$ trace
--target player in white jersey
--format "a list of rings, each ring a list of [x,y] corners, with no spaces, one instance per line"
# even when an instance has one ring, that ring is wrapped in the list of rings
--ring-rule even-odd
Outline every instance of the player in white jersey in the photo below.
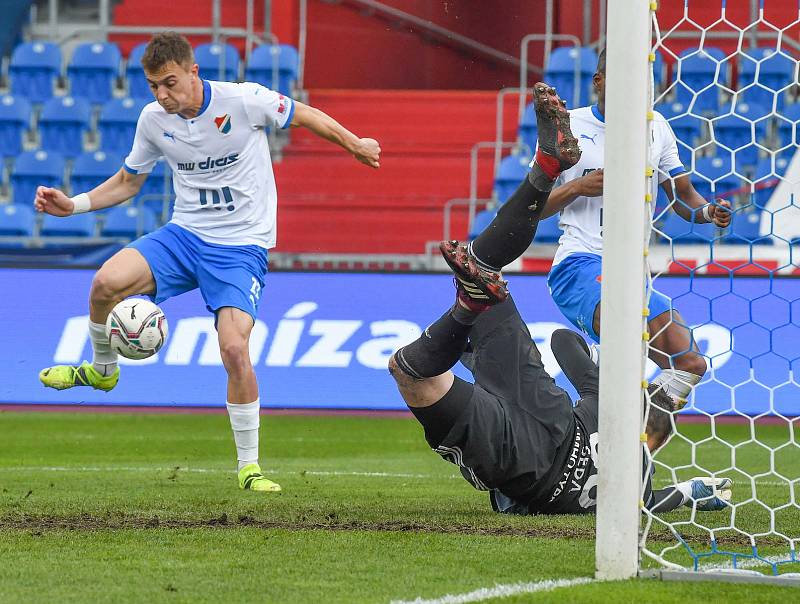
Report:
[[[605,51],[601,51],[593,81],[598,97],[598,104],[569,111],[571,127],[582,151],[580,162],[559,176],[542,213],[542,219],[561,211],[560,225],[563,231],[548,280],[553,299],[567,318],[578,328],[598,342],[600,326],[600,290],[602,245],[605,83]],[[667,297],[653,289],[649,302],[649,331],[652,335],[650,357],[662,370],[655,380],[682,405],[693,387],[706,372],[706,362],[698,352],[690,331]],[[656,111],[653,122],[649,164],[655,168],[657,177],[652,178],[652,199],[656,199],[660,185],[671,201],[677,192],[678,200],[672,206],[675,212],[687,221],[701,223],[712,222],[722,229],[731,223],[730,202],[719,199],[710,204],[692,186],[689,174],[679,158],[675,137],[667,121]]]
[[[132,295],[145,294],[157,302],[199,287],[209,312],[214,313],[222,360],[227,373],[227,405],[237,451],[240,488],[265,492],[279,492],[281,487],[263,476],[258,462],[259,398],[258,386],[249,355],[249,342],[267,269],[267,250],[276,244],[276,190],[265,129],[301,126],[340,146],[365,165],[378,169],[381,150],[376,140],[357,137],[325,113],[256,84],[201,81],[189,41],[172,31],[153,36],[141,61],[156,101],[145,107],[139,117],[133,147],[119,172],[91,191],[69,198],[60,190],[39,186],[34,203],[37,210],[59,217],[111,207],[137,195],[157,159],[163,156],[172,170],[176,197],[173,217],[167,225],[135,241],[108,260],[95,275],[91,288],[89,329],[94,353],[93,361],[76,367],[64,365],[43,369],[39,376],[44,385],[61,390],[81,385],[109,391],[120,379],[116,353],[112,351],[105,333],[106,317],[117,302]]]

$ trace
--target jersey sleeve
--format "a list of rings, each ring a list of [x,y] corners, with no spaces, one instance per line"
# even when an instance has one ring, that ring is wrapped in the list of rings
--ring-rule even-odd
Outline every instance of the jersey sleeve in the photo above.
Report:
[[[669,124],[662,118],[656,125],[660,131],[660,136],[662,140],[662,147],[659,159],[658,172],[658,180],[659,184],[667,180],[683,173],[687,172],[679,156],[676,138]]]
[[[138,120],[133,144],[130,152],[124,161],[124,169],[128,172],[134,174],[147,174],[151,172],[156,162],[163,155],[153,142],[149,134],[149,127],[147,118],[147,114],[143,111]]]
[[[245,108],[252,127],[257,128],[270,128],[274,127],[282,129],[290,127],[295,108],[295,104],[292,99],[256,83],[246,82],[241,84],[243,91],[243,99]]]

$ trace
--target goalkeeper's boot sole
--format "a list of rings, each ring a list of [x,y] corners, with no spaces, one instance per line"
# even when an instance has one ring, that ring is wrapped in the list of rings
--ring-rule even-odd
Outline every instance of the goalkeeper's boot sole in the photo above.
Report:
[[[261,492],[269,492],[274,493],[281,492],[281,486],[263,476],[259,464],[253,463],[245,466],[238,472],[238,480],[240,489]]]
[[[458,297],[470,307],[474,305],[473,310],[479,311],[486,309],[481,307],[491,306],[507,300],[508,296],[507,282],[502,279],[499,274],[480,268],[475,258],[470,252],[466,244],[455,240],[443,241],[439,244],[440,253],[454,274]]]
[[[732,497],[732,489],[733,483],[730,478],[695,477],[691,480],[692,490],[692,497],[698,511],[716,511],[723,510],[731,506],[730,501]]]
[[[538,145],[541,151],[557,160],[561,171],[566,170],[577,164],[581,156],[581,151],[577,140],[571,131],[569,113],[566,107],[565,101],[558,96],[555,89],[539,81],[533,86],[534,100],[534,106],[537,118]]]
[[[91,363],[84,361],[80,366],[60,365],[43,369],[39,374],[40,381],[47,387],[62,390],[80,386],[86,386],[103,391],[110,391],[117,385],[120,373],[119,366],[110,376],[103,376],[95,370]]]

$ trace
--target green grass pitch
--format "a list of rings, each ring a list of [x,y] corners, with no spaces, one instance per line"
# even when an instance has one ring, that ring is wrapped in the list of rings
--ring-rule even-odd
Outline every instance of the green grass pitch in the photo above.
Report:
[[[593,576],[594,568],[594,517],[508,517],[492,513],[486,494],[471,489],[454,468],[427,449],[417,422],[406,418],[334,416],[267,416],[262,419],[262,468],[284,487],[281,495],[264,495],[239,491],[233,469],[234,446],[225,414],[20,413],[0,412],[0,602],[383,602],[441,598],[499,585]],[[502,602],[714,601],[737,602],[794,601],[800,592],[791,588],[755,585],[667,583],[639,580],[619,583],[594,583],[514,596]],[[716,426],[736,447],[737,463],[755,474],[770,469],[770,460],[761,447],[747,444],[751,437],[748,426]],[[757,498],[772,504],[787,500],[790,488],[771,476],[756,479]],[[728,467],[731,453],[727,446],[711,444],[696,450],[697,461],[711,470]],[[758,533],[770,520],[758,504],[744,507],[735,520],[735,526]],[[757,426],[759,441],[776,447],[790,438],[785,426]],[[691,451],[677,440],[659,456],[675,465],[689,463]],[[800,455],[779,455],[774,464],[798,485]],[[792,538],[800,535],[800,513],[795,505],[777,519]],[[766,554],[783,554],[789,548],[785,541],[769,537],[759,547]],[[681,425],[681,433],[699,440],[709,431],[706,425]],[[741,550],[745,544],[734,530],[720,535],[722,543]],[[730,511],[708,515],[709,521],[721,526],[730,519]],[[752,497],[751,484],[733,492],[736,501]],[[666,529],[655,526],[653,539],[670,542]],[[674,520],[688,519],[689,509],[672,514]],[[700,532],[688,538],[704,543]],[[738,488],[744,476],[734,473]]]

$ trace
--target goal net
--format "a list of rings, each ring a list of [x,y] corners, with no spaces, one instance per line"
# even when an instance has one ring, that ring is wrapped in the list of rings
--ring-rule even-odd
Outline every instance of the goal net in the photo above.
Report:
[[[650,99],[654,112],[648,119],[651,177],[669,184],[676,195],[671,199],[663,190],[647,197],[649,232],[645,245],[646,299],[664,293],[672,302],[666,322],[645,316],[646,361],[642,386],[673,369],[672,379],[692,387],[692,371],[703,373],[683,408],[671,414],[672,433],[665,445],[650,454],[644,446],[644,463],[656,489],[700,477],[732,480],[731,498],[719,510],[705,510],[715,499],[725,500],[723,491],[697,492],[675,511],[659,514],[642,507],[638,528],[638,568],[687,578],[685,571],[723,573],[745,580],[798,573],[797,545],[800,538],[800,388],[796,375],[800,366],[800,205],[800,154],[795,154],[800,136],[800,100],[797,87],[800,44],[798,6],[777,0],[764,3],[687,0],[681,10],[662,11],[651,4]],[[652,129],[660,114],[667,119],[677,140],[679,154],[695,192],[717,207],[729,202],[733,220],[728,228],[707,222],[679,176],[662,173],[654,162]],[[645,395],[643,433],[653,405]],[[691,362],[694,350],[702,360]]]

